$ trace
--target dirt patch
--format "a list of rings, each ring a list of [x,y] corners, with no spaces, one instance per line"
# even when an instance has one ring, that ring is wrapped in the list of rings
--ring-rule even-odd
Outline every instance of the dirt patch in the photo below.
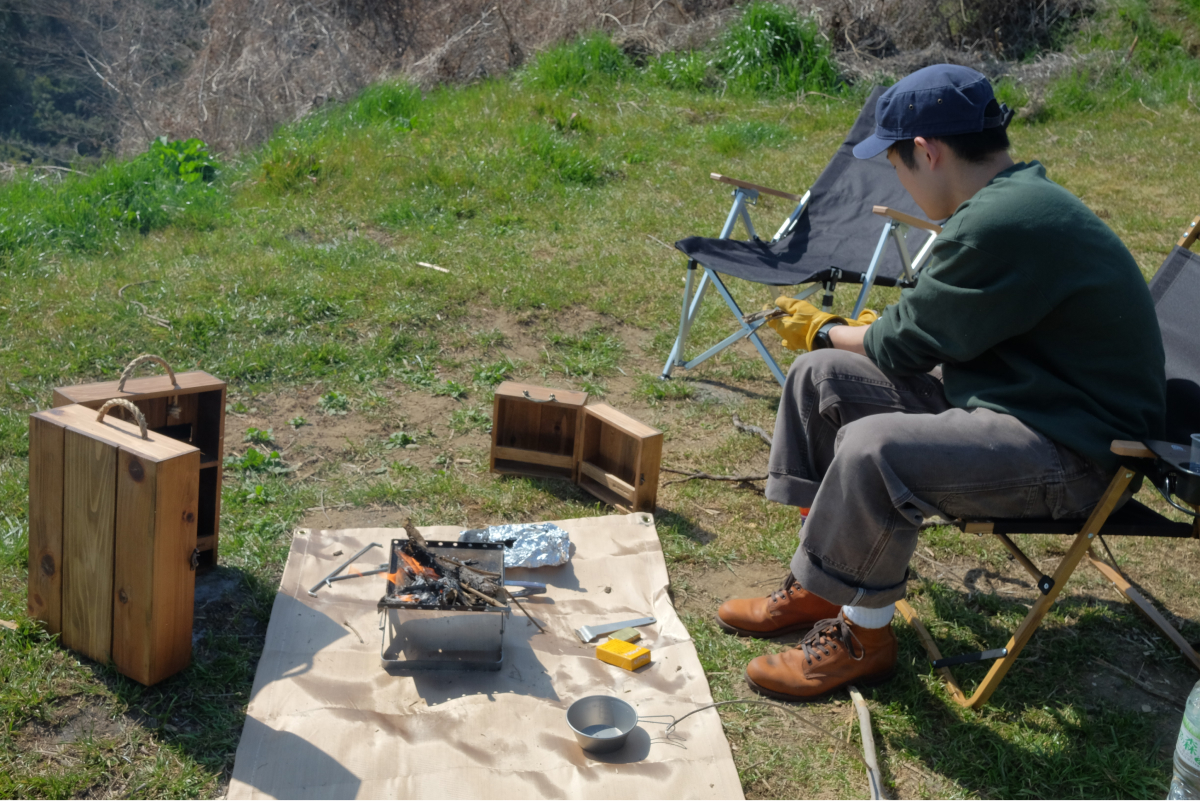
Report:
[[[679,611],[704,616],[712,616],[723,601],[730,598],[766,596],[781,586],[787,571],[786,565],[763,562],[739,562],[716,567],[676,566],[671,569],[671,593],[676,607]]]
[[[66,746],[83,741],[124,740],[127,733],[137,723],[122,716],[112,717],[102,699],[78,694],[63,700],[53,707],[48,718],[31,722],[18,732],[16,738],[19,751],[40,753],[46,756],[55,756],[60,746]]]

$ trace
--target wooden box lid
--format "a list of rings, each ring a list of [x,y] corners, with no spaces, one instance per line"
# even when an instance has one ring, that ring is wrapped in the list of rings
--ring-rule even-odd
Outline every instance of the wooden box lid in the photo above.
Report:
[[[507,381],[500,384],[495,391],[495,397],[502,399],[509,399],[542,404],[550,406],[573,407],[582,407],[586,404],[588,392],[549,388]]]
[[[72,404],[34,413],[30,417],[66,428],[124,450],[148,461],[161,462],[191,453],[199,453],[199,449],[188,443],[148,430],[146,439],[142,439],[138,424],[121,420],[110,414],[106,415],[102,421],[97,421],[97,410],[76,404]]]
[[[73,403],[89,406],[97,406],[112,398],[123,398],[139,400],[222,389],[227,386],[225,382],[203,371],[193,371],[184,373],[177,373],[174,385],[166,375],[150,376],[128,379],[123,391],[118,390],[119,381],[100,382],[55,388],[53,402],[56,407]]]

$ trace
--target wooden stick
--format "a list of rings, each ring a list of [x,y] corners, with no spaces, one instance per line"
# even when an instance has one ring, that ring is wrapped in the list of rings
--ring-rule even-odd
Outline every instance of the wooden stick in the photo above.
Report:
[[[878,765],[869,709],[862,695],[854,685],[849,685],[848,690],[858,714],[864,759],[866,763],[870,790],[870,798],[875,799],[883,799],[887,797],[883,790],[882,776]]]
[[[15,631],[18,629],[17,624],[11,621],[5,620],[0,620],[0,627]]]
[[[440,266],[429,263],[419,261],[415,263],[419,266],[437,271],[444,273],[449,273],[449,270]]]
[[[736,413],[732,413],[732,424],[740,431],[757,436],[769,447],[773,447],[773,439],[762,428],[744,423],[740,419]]]
[[[690,472],[661,467],[661,471],[685,476],[686,478],[663,482],[662,486],[685,482],[696,479],[732,482],[746,482],[766,480],[768,475],[715,475],[703,472]]]
[[[530,621],[538,628],[541,633],[546,633],[546,631],[528,612],[513,594],[505,590],[506,595],[508,600],[517,606]]]
[[[472,588],[464,584],[460,583],[460,588],[465,592],[477,598],[494,607],[503,607],[503,604]]]

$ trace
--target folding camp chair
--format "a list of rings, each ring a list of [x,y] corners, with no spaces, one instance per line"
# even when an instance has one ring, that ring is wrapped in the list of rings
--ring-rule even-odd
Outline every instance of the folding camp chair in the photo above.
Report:
[[[755,332],[766,322],[761,314],[744,315],[723,281],[721,274],[771,286],[813,285],[794,297],[806,298],[825,288],[820,307],[829,311],[838,282],[863,284],[852,315],[860,314],[872,286],[911,286],[940,229],[928,221],[899,182],[884,154],[869,160],[855,159],[851,149],[874,131],[875,102],[884,89],[876,86],[844,142],[811,189],[801,196],[714,174],[714,179],[734,186],[733,203],[718,239],[691,237],[676,242],[676,248],[689,257],[679,331],[661,377],[668,379],[675,368],[691,369],[744,338],[749,338],[781,385],[785,382],[783,371]],[[684,357],[688,336],[710,285],[715,288],[736,318],[738,330],[690,361]],[[762,193],[798,202],[769,243],[758,238],[746,205],[753,205]],[[885,216],[882,232],[874,242],[867,233],[872,211]],[[740,218],[750,239],[744,242],[730,238]],[[890,238],[897,244],[894,250],[886,246]],[[696,269],[704,270],[697,285]]]
[[[1200,306],[1200,257],[1188,250],[1200,232],[1200,216],[1196,217],[1150,284],[1166,352],[1167,396],[1167,442],[1112,442],[1112,451],[1122,457],[1122,465],[1096,507],[1080,528],[1078,521],[1024,519],[962,522],[958,525],[964,532],[995,535],[1014,558],[1034,579],[1041,595],[1004,648],[944,658],[911,606],[904,601],[897,602],[898,610],[916,630],[937,672],[941,675],[956,703],[977,709],[988,700],[1016,660],[1078,564],[1086,558],[1136,605],[1180,650],[1189,661],[1200,670],[1200,655],[1115,566],[1100,559],[1092,547],[1101,535],[1200,538],[1200,520],[1195,513],[1200,504],[1200,474],[1190,462],[1190,443],[1190,434],[1200,433],[1200,319],[1194,311]],[[1009,538],[1012,534],[1075,534],[1070,548],[1051,576],[1046,574]],[[1174,522],[1132,499],[1113,512],[1126,489],[1139,483],[1144,476],[1171,506],[1193,517],[1193,523]],[[951,665],[997,658],[971,697],[966,696],[951,673]]]

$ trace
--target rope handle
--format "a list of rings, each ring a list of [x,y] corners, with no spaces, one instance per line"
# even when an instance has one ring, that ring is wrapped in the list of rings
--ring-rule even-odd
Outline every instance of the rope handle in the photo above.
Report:
[[[544,399],[533,398],[528,390],[524,390],[523,393],[524,398],[535,403],[539,403],[556,402],[556,395],[552,392],[550,393],[548,398]]]
[[[173,387],[178,387],[174,371],[168,363],[161,357],[151,354],[145,354],[136,358],[127,365],[122,372],[117,389],[122,392],[127,381],[132,375],[136,368],[148,362],[156,362],[162,365],[166,370]]]
[[[134,404],[126,399],[116,398],[107,401],[100,407],[97,418],[97,422],[102,422],[106,414],[114,407],[118,406],[132,413],[139,426],[142,440],[148,440],[147,425],[146,418],[140,409]]]

